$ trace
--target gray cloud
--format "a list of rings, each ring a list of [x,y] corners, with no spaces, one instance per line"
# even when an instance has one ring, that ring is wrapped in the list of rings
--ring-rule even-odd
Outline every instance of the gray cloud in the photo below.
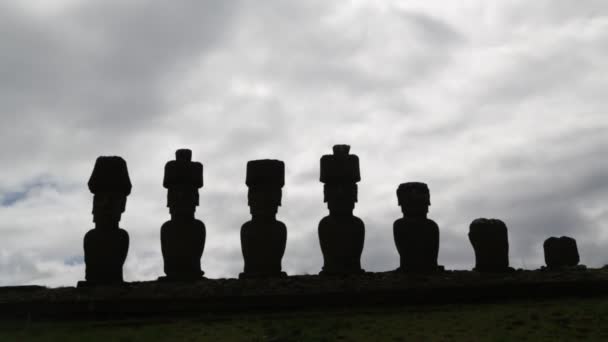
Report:
[[[392,222],[400,216],[394,191],[399,183],[415,180],[428,182],[432,195],[431,217],[441,226],[440,263],[449,268],[470,269],[475,259],[467,237],[468,225],[476,217],[499,217],[509,224],[512,265],[534,268],[543,264],[541,244],[547,236],[565,234],[578,239],[582,262],[594,267],[608,263],[608,212],[602,204],[608,189],[605,154],[608,143],[605,88],[608,7],[602,0],[577,4],[567,1],[501,1],[492,5],[473,0],[461,6],[431,3],[294,1],[247,2],[243,1],[188,1],[183,3],[99,1],[45,5],[25,1],[19,5],[0,5],[0,40],[4,42],[0,65],[0,228],[1,284],[37,283],[68,286],[83,278],[82,237],[91,226],[91,196],[85,186],[97,155],[122,155],[127,161],[134,186],[121,225],[129,231],[131,244],[125,270],[126,280],[153,279],[162,274],[159,235],[160,225],[169,218],[162,183],[163,165],[179,147],[189,147],[205,166],[205,182],[197,215],[206,223],[208,239],[201,265],[209,277],[235,277],[242,269],[239,228],[249,218],[244,180],[246,160],[274,157],[286,161],[286,184],[279,218],[287,224],[289,237],[283,265],[288,273],[317,273],[322,264],[316,226],[326,211],[318,176],[320,155],[330,153],[334,143],[349,143],[360,158],[363,178],[356,213],[366,221],[366,242],[361,264],[371,272],[397,268],[398,260],[392,237]]]

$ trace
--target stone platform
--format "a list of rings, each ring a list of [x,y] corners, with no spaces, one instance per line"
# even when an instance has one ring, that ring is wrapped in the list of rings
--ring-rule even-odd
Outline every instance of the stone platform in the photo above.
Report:
[[[476,303],[572,297],[608,296],[608,268],[598,269],[570,269],[557,272],[543,271],[517,271],[505,274],[485,274],[469,271],[448,271],[425,275],[402,274],[393,272],[367,273],[361,275],[338,277],[303,275],[272,279],[205,279],[190,283],[170,283],[154,281],[126,283],[122,286],[77,288],[73,287],[53,288],[35,287],[0,287],[0,319],[69,319],[171,316],[245,312],[337,308],[346,308],[354,306],[392,306],[458,303]]]

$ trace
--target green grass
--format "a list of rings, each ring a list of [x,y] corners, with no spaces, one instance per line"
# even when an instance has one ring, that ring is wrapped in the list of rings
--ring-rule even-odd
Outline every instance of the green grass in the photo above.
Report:
[[[608,341],[608,298],[595,298],[521,302],[505,304],[463,305],[393,308],[389,309],[375,308],[346,310],[313,311],[227,315],[213,315],[184,319],[107,321],[19,322],[0,322],[0,341],[62,341],[108,342],[115,341],[127,342],[136,341],[359,341],[416,341],[421,340],[442,341],[449,340],[484,341],[558,341],[589,340]]]

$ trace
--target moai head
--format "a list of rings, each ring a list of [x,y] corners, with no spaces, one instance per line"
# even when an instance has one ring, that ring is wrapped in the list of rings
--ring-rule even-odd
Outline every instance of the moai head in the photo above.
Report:
[[[166,162],[163,186],[168,189],[167,198],[167,208],[168,206],[173,219],[186,218],[193,218],[196,206],[199,206],[199,195],[198,191],[203,185],[203,165],[199,162],[192,162],[192,152],[188,149],[181,149],[176,151],[176,160]]]
[[[352,213],[358,196],[357,182],[361,179],[360,175],[359,160],[357,155],[349,154],[350,149],[350,145],[335,145],[333,148],[333,155],[323,155],[320,162],[320,181],[324,183],[324,200],[328,205],[329,212],[338,213]]]
[[[476,270],[480,271],[501,272],[507,270],[509,267],[508,248],[509,250],[508,237],[508,232],[506,224],[502,221],[497,219],[493,219],[477,218],[470,225],[469,238],[475,252],[476,264]]]
[[[419,182],[409,182],[398,185],[397,193],[398,203],[405,217],[416,218],[426,218],[430,204],[430,193],[427,184]]]
[[[284,185],[285,167],[283,162],[279,160],[273,160],[265,159],[263,160],[255,160],[247,162],[246,184],[248,187],[248,203],[251,213],[254,218],[274,218],[281,204],[282,194],[282,188]]]
[[[112,227],[117,226],[125,209],[127,196],[130,194],[132,186],[130,180],[126,163],[121,157],[111,156],[101,156],[97,158],[91,177],[88,182],[88,186],[90,190],[94,195],[92,212],[94,221],[98,227]]]

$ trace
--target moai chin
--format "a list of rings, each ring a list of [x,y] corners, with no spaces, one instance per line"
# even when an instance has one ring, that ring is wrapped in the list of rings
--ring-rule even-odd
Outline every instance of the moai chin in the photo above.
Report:
[[[176,159],[166,163],[163,185],[167,190],[167,205],[172,218],[161,226],[161,246],[166,277],[159,278],[159,280],[174,281],[191,281],[201,279],[204,273],[201,269],[200,261],[203,253],[206,236],[206,229],[203,222],[195,218],[195,211],[199,203],[199,190],[203,185],[203,165],[199,162],[192,162],[192,152],[187,149],[176,150]]]
[[[357,184],[360,180],[359,158],[355,155],[349,154],[350,146],[346,145],[334,145],[332,155],[323,155],[320,161],[320,180],[324,185],[324,200],[327,204],[330,213],[320,221],[318,229],[320,243],[324,261],[321,275],[338,275],[364,273],[361,267],[360,260],[364,245],[365,227],[361,219],[352,214],[357,200]]]
[[[393,227],[394,238],[397,249],[400,255],[400,266],[397,271],[408,272],[432,272],[444,269],[437,264],[437,260],[439,248],[439,229],[437,224],[432,220],[427,218],[428,210],[430,204],[430,193],[427,184],[416,182],[409,182],[398,185],[397,193],[398,203],[401,208],[403,213],[403,217],[395,221]]]
[[[95,227],[87,232],[84,238],[85,282],[79,282],[78,286],[119,284],[123,283],[123,265],[127,256],[129,244],[129,234],[118,226],[121,216],[125,209],[127,197],[130,193],[132,188],[126,162],[120,157],[113,156],[109,157],[102,156],[97,158],[93,171],[88,183],[89,190],[94,194],[92,214]]]
[[[474,270],[480,272],[508,272],[513,270],[509,265],[509,260],[508,251],[509,247],[508,240],[508,231],[507,227],[503,221],[496,219],[477,218],[470,224],[469,239],[474,249],[476,264]]]
[[[255,160],[247,162],[246,184],[248,188],[248,202],[252,219],[241,226],[241,244],[244,261],[244,270],[238,278],[273,277],[287,276],[282,270],[281,262],[285,251],[287,236],[286,225],[276,219],[278,208],[281,204],[282,190],[284,183],[285,166],[281,160]]]
[[[578,265],[580,260],[576,240],[569,237],[563,236],[559,238],[555,237],[548,238],[543,244],[545,261],[548,269],[561,269],[567,267],[574,267]]]

